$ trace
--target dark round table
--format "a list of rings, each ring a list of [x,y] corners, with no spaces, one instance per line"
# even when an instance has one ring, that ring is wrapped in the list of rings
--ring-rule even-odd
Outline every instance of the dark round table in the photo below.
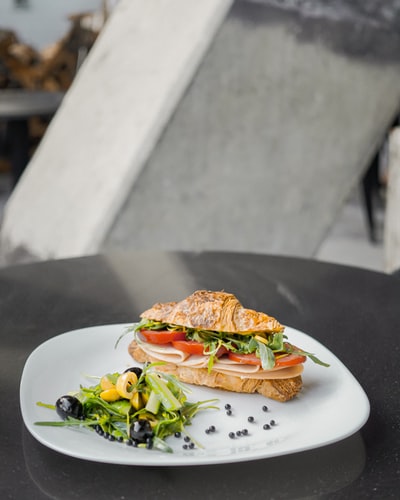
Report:
[[[138,252],[95,256],[23,265],[0,269],[1,352],[0,367],[1,379],[0,488],[1,498],[16,499],[75,498],[96,499],[161,498],[270,499],[295,498],[382,499],[399,498],[400,460],[398,347],[400,279],[375,272],[303,259],[238,253],[160,253]],[[140,313],[155,302],[181,299],[197,289],[225,290],[236,294],[246,307],[263,310],[320,341],[346,365],[365,390],[371,405],[370,417],[361,430],[341,441],[319,448],[284,456],[240,463],[181,467],[142,467],[90,462],[63,455],[44,446],[35,440],[24,426],[19,407],[19,387],[22,370],[29,355],[38,345],[60,333],[89,326],[135,322]]]

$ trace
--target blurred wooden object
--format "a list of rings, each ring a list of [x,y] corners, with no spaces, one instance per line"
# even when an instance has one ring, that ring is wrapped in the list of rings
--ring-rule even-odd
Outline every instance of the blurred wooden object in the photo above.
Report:
[[[25,44],[19,42],[15,33],[9,30],[0,30],[0,88],[23,88],[32,89],[40,87],[41,71],[41,55],[32,48]]]
[[[92,47],[109,14],[106,3],[100,13],[92,12],[75,14],[69,17],[71,25],[65,36],[51,46],[39,51],[28,45],[19,41],[17,34],[10,30],[0,29],[0,90],[5,89],[19,89],[35,91],[66,92],[71,85],[82,62]],[[28,118],[29,142],[31,155],[42,138],[51,118],[41,115]],[[5,153],[7,148],[3,146],[0,150],[0,171],[5,171],[10,168],[10,161]]]
[[[29,46],[19,41],[16,34],[9,30],[0,30],[0,88],[21,88],[37,90],[64,91],[68,89],[74,79],[82,52],[87,54],[93,45],[102,26],[89,21],[94,16],[90,13],[81,13],[69,17],[71,27],[66,35],[54,44],[40,52]]]
[[[387,196],[385,220],[384,240],[385,258],[385,270],[390,273],[400,269],[400,127],[395,127],[392,131],[389,137],[388,181],[387,188]]]
[[[76,74],[83,53],[86,55],[90,50],[98,36],[98,32],[86,27],[84,21],[90,14],[80,14],[69,17],[72,27],[66,36],[55,44],[42,52],[42,80],[41,84],[43,89],[52,91],[57,90],[67,90],[71,84]]]

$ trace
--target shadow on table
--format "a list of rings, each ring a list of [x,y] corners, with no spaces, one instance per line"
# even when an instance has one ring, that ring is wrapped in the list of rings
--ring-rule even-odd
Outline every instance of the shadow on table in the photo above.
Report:
[[[343,441],[321,448],[291,455],[251,462],[216,465],[180,467],[148,467],[113,465],[84,461],[59,454],[41,445],[24,429],[22,435],[24,457],[28,474],[34,483],[31,487],[34,492],[34,484],[42,492],[52,498],[119,498],[160,498],[167,499],[188,498],[228,499],[239,498],[264,498],[297,499],[313,495],[321,495],[339,490],[352,483],[361,473],[365,464],[365,449],[361,434],[357,433]]]

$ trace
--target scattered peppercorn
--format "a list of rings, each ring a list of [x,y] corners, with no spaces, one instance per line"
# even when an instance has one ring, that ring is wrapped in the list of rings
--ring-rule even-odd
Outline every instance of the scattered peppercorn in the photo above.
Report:
[[[263,427],[264,430],[269,430],[270,429],[270,425],[268,424],[264,424]]]
[[[242,432],[243,435],[248,435],[248,430],[247,429],[243,429]]]
[[[270,423],[271,426],[277,425],[276,424],[275,420],[271,420]]]
[[[184,440],[186,443],[190,442],[190,437],[189,436],[185,436],[184,439]]]
[[[225,403],[225,408],[226,410],[230,410],[231,408],[231,406],[228,402],[226,405]]]
[[[235,438],[235,433],[234,432],[230,432],[229,435],[230,438],[233,439]]]
[[[232,415],[232,410],[230,409],[229,408],[226,412],[227,415],[230,416]]]
[[[268,408],[265,404],[262,408],[263,411],[266,412],[268,411]]]
[[[236,435],[239,436],[243,435],[242,434],[242,431],[238,430],[237,432],[236,430]]]
[[[174,433],[174,435],[176,438],[180,438],[181,436],[181,432],[178,431]]]
[[[249,422],[252,423],[253,423],[255,419],[254,418],[253,416],[249,416],[248,419]]]

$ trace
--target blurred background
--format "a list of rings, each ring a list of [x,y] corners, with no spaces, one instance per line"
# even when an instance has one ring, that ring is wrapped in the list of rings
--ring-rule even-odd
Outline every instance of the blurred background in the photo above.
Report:
[[[204,1],[201,6],[193,0],[101,1],[6,0],[0,4],[0,203],[1,214],[0,249],[2,265],[124,249],[205,250],[253,251],[310,257],[382,271],[386,270],[384,241],[388,174],[388,136],[397,123],[399,107],[400,1],[270,0]],[[27,127],[26,155],[21,160],[22,132],[15,132],[16,124]]]

